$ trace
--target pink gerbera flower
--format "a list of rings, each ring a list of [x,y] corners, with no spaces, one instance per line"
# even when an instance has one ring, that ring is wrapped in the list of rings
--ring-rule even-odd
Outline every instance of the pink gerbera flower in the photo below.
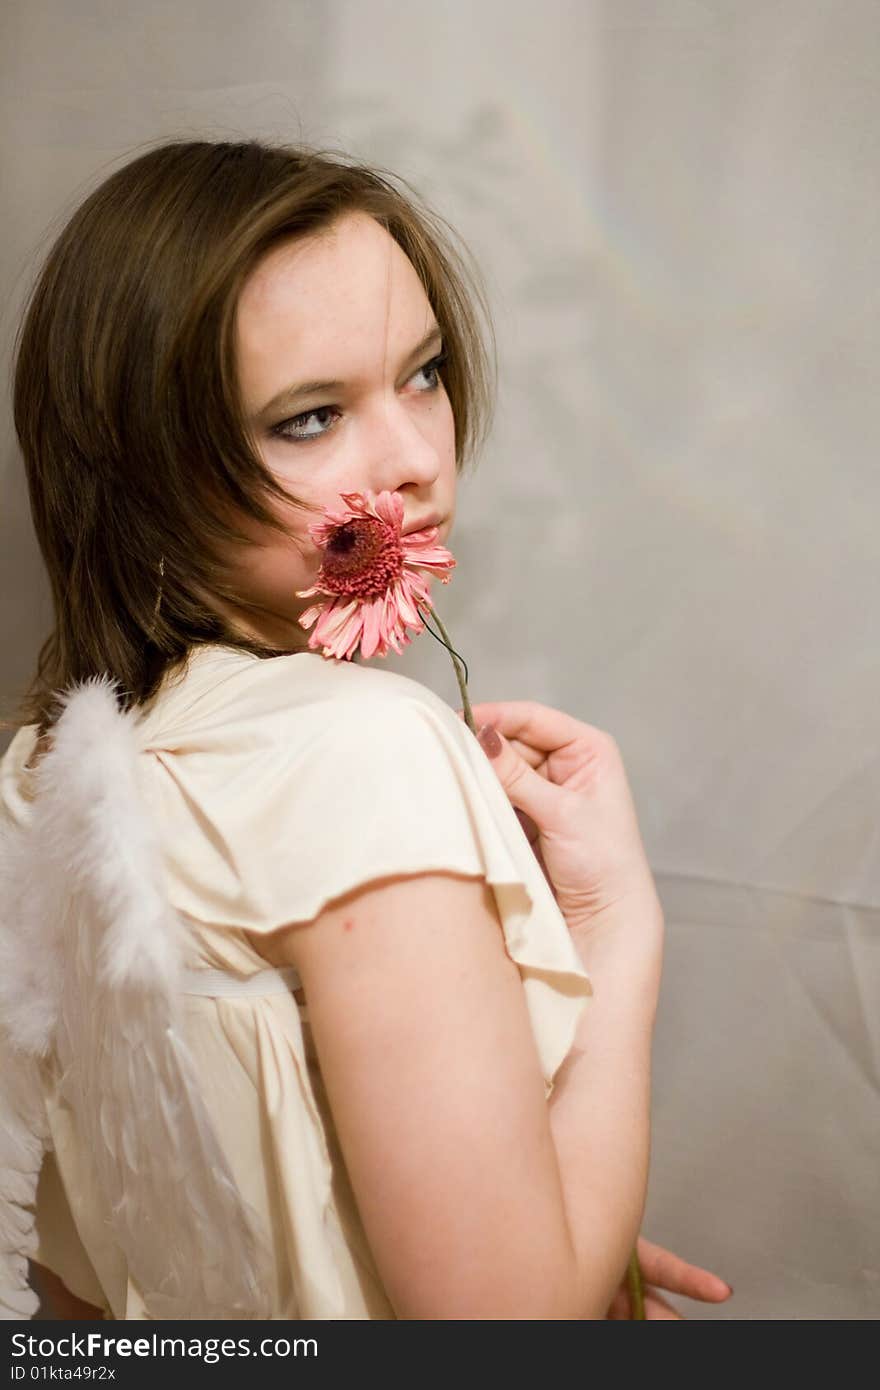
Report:
[[[311,649],[321,648],[325,657],[351,660],[359,645],[364,658],[387,655],[390,645],[399,655],[411,639],[406,628],[418,634],[425,628],[418,606],[421,602],[430,608],[429,585],[435,575],[446,585],[457,562],[446,548],[435,543],[439,527],[433,526],[402,536],[404,505],[399,495],[386,490],[378,494],[353,492],[340,494],[347,507],[327,510],[323,520],[309,527],[309,534],[325,555],[314,586],[296,594],[300,597],[322,596],[322,601],[305,610],[298,620],[305,629],[315,626],[308,643]]]

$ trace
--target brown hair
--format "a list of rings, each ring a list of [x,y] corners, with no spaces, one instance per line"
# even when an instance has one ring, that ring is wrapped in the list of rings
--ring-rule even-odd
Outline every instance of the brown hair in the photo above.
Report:
[[[50,250],[29,299],[17,338],[14,383],[14,423],[25,462],[33,522],[51,585],[55,625],[39,652],[37,671],[8,729],[35,722],[42,740],[60,712],[55,694],[99,672],[114,676],[124,708],[145,702],[193,646],[220,641],[267,658],[280,652],[236,630],[201,596],[210,595],[247,607],[231,587],[211,543],[243,540],[234,523],[234,512],[283,530],[268,508],[271,496],[299,506],[265,468],[249,430],[238,387],[233,329],[238,295],[257,262],[277,243],[322,230],[347,211],[368,212],[400,243],[420,278],[442,331],[447,359],[441,374],[455,417],[457,470],[474,456],[489,427],[495,383],[494,337],[480,274],[446,222],[399,177],[328,152],[251,140],[240,142],[176,141],[155,145],[107,178],[79,206]],[[156,613],[161,555],[164,559],[160,608]]]

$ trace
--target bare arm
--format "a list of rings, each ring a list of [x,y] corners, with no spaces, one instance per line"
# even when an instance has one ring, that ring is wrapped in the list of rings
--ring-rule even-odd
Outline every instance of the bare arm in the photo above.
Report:
[[[647,900],[642,909],[634,903],[593,921],[589,934],[573,934],[582,960],[592,979],[594,992],[582,1017],[572,1049],[560,1067],[549,1103],[549,1119],[562,1175],[566,1208],[580,1270],[584,1272],[583,1316],[603,1318],[622,1280],[641,1226],[647,1190],[650,1149],[650,1093],[652,1037],[661,977],[664,926],[658,905]]]
[[[575,1056],[565,1060],[548,1106],[519,972],[507,954],[492,891],[482,880],[443,873],[385,880],[336,901],[314,921],[251,940],[268,960],[296,965],[303,979],[316,1050],[362,1221],[384,1285],[399,1318],[604,1318],[636,1234],[645,1193],[650,1035],[655,1002],[644,982],[612,983],[634,965],[634,948],[617,956],[613,935],[592,937],[585,962],[596,974],[596,996],[588,1001]]]

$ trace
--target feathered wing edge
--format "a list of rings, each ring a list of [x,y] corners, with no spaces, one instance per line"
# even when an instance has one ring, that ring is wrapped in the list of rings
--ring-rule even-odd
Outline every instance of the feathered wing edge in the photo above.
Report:
[[[21,827],[0,821],[0,1319],[31,1319],[40,1304],[28,1281],[28,1260],[35,1257],[38,1241],[35,1219],[36,1191],[44,1154],[51,1142],[43,1098],[41,1060],[50,1048],[57,1024],[61,971],[58,937],[63,916],[63,902],[59,900],[57,875],[32,872],[47,848],[41,825],[36,825],[33,838]]]
[[[39,1175],[48,1141],[45,1112],[42,1104],[39,1075],[31,1058],[17,1053],[0,1036],[0,1202],[0,1319],[21,1320],[34,1318],[40,1302],[28,1283],[28,1261],[36,1256],[37,1243],[34,1208]]]
[[[51,1050],[60,1070],[58,1098],[71,1109],[78,1132],[93,1161],[96,1187],[107,1201],[109,1224],[152,1318],[264,1318],[269,1315],[265,1282],[260,1276],[270,1241],[243,1199],[214,1133],[184,1039],[181,1018],[182,923],[166,899],[159,845],[137,781],[136,713],[120,708],[111,676],[99,676],[73,686],[61,695],[63,710],[53,729],[53,746],[37,765],[32,823],[6,832],[0,848],[0,1012],[4,1070],[0,1084],[0,1124],[5,1132],[0,1158],[9,1158],[12,1176],[0,1189],[0,1317],[32,1317],[38,1303],[26,1286],[27,1260],[37,1245],[32,1208],[48,1131],[39,1081],[41,1061]]]

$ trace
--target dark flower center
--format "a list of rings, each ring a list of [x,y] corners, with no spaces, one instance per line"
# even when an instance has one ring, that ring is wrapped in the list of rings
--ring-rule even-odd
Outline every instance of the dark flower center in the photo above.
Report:
[[[335,528],[325,548],[320,580],[330,592],[365,599],[373,598],[385,593],[400,576],[403,569],[403,555],[399,537],[393,528],[378,518],[365,517],[353,519]]]

